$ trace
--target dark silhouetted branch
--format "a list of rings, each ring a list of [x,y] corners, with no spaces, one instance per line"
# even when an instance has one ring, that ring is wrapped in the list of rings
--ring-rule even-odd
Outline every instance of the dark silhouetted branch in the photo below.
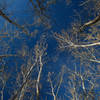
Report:
[[[0,11],[0,16],[1,16],[10,23],[23,30],[26,32],[26,31],[23,26],[20,25],[13,21],[1,10]]]

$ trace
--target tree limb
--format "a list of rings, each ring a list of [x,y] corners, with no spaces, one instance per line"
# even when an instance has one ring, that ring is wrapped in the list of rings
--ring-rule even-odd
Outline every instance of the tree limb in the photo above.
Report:
[[[100,21],[100,13],[97,17],[90,21],[86,23],[82,26],[81,25],[80,31],[82,31],[86,28],[95,24],[99,21]]]
[[[10,23],[23,30],[26,32],[26,31],[23,26],[20,25],[13,21],[1,10],[0,11],[0,16],[1,16]]]
[[[32,65],[27,73],[26,77],[20,88],[18,90],[12,97],[10,100],[16,100],[19,94],[23,89],[27,83],[28,81],[29,76],[32,71],[32,70],[34,67],[37,61],[34,61],[36,62]]]

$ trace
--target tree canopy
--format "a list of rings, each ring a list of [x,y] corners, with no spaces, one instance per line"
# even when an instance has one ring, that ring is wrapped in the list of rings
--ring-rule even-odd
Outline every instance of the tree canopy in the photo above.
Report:
[[[0,100],[100,100],[100,52],[99,54],[100,48],[100,0],[1,0],[0,3]]]

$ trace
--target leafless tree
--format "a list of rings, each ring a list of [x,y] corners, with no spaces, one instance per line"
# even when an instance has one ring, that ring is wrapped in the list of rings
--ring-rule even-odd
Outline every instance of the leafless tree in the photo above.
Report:
[[[48,97],[42,97],[42,90],[45,84],[49,86],[46,88],[45,95],[49,95],[51,100],[61,100],[65,99],[72,100],[99,100],[100,96],[100,92],[98,92],[100,82],[97,80],[100,80],[100,41],[100,0],[85,0],[79,3],[79,7],[81,7],[80,11],[73,10],[74,16],[71,15],[72,19],[68,28],[61,29],[59,32],[56,30],[60,30],[61,25],[57,25],[55,20],[53,18],[52,13],[53,11],[49,8],[52,8],[52,5],[60,4],[56,2],[61,2],[68,7],[72,7],[73,3],[73,0],[44,0],[26,0],[25,4],[27,5],[24,10],[16,11],[15,9],[10,11],[7,7],[2,7],[0,3],[0,17],[3,24],[0,27],[0,94],[1,100],[5,99],[4,95],[5,91],[9,92],[9,100],[41,100],[48,99]],[[60,57],[60,53],[62,54],[68,59],[62,61],[63,58]],[[55,50],[54,52],[60,52],[59,55],[54,55],[53,50]],[[49,69],[44,76],[45,70]],[[49,45],[53,44],[54,49]],[[11,6],[15,5],[11,1]],[[52,43],[52,40],[54,40],[55,44]],[[47,52],[52,53],[50,56]],[[52,58],[54,58],[55,62],[52,61]],[[65,55],[66,51],[69,55]],[[61,66],[59,69],[60,62],[61,61]],[[44,84],[42,81],[46,79]],[[9,84],[11,85],[10,90],[9,89]],[[58,59],[55,60],[54,56]],[[45,58],[48,57],[49,61]],[[56,71],[52,68],[55,67]],[[20,14],[23,17],[19,17]],[[55,7],[53,9],[55,12]],[[54,66],[51,64],[53,62]],[[8,69],[5,67],[7,65]],[[51,51],[48,49],[52,49]],[[50,65],[50,70],[49,68]]]

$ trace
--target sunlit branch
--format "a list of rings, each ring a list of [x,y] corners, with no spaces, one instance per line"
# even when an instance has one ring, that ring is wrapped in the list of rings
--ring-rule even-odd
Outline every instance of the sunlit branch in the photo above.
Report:
[[[54,89],[53,84],[50,77],[50,72],[48,76],[51,88],[52,95],[54,100],[56,100],[56,94],[54,93]]]
[[[82,6],[88,3],[90,0],[86,0],[86,1],[80,4],[80,6]]]
[[[96,63],[100,63],[100,61],[99,60],[95,60],[91,59],[89,60]]]
[[[20,93],[19,100],[22,100],[25,92],[25,89],[27,85],[27,82],[22,89]]]
[[[1,75],[2,72],[3,76],[0,75],[0,86],[1,86],[2,83],[2,87],[0,87],[0,97],[1,97],[0,100],[4,100],[4,92],[6,85],[7,82],[9,77],[9,74],[6,74],[4,68],[3,68],[1,72],[0,70],[1,74],[0,72]]]
[[[84,79],[82,75],[80,75],[82,82],[82,87],[84,91],[85,94],[86,92],[86,91],[84,83]]]
[[[96,42],[98,43],[93,43],[89,44],[79,45],[72,43],[67,46],[62,46],[59,48],[65,48],[69,47],[78,48],[83,48],[95,46],[99,46],[100,44],[100,42]]]
[[[1,95],[1,100],[4,100],[4,91],[6,83],[7,82],[3,79],[2,78],[3,87],[2,85],[2,90],[0,91]]]
[[[59,90],[63,81],[64,69],[64,68],[63,66],[60,76],[59,83],[57,88],[56,97],[57,97]]]
[[[86,28],[95,24],[99,21],[100,21],[100,13],[96,18],[86,23],[82,26],[81,25],[80,31],[82,31]]]
[[[16,98],[17,98],[19,94],[21,95],[23,95],[19,93],[22,93],[22,90],[24,90],[26,84],[27,84],[29,76],[33,69],[36,64],[37,60],[37,58],[34,63],[30,68],[26,75],[25,80],[24,78],[23,83],[16,93],[15,93],[11,99],[12,100],[16,100]]]
[[[77,48],[78,47],[84,47],[82,48],[87,47],[88,47],[100,45],[100,42],[96,42],[98,43],[94,43],[83,45],[74,45],[72,46]]]
[[[20,92],[21,92],[28,80],[26,80],[21,86],[19,89],[13,96],[10,100],[16,100]]]
[[[37,79],[36,88],[37,100],[38,100],[39,96],[39,91],[40,93],[39,88],[40,79],[41,75],[43,66],[42,61],[42,56],[41,55],[39,56],[40,68]]]
[[[60,71],[58,77],[57,75],[58,79],[58,80],[54,86],[53,83],[50,76],[51,76],[51,73],[49,71],[48,76],[48,81],[50,82],[51,92],[52,95],[54,100],[57,100],[57,98],[59,91],[61,87],[62,82],[63,82],[64,71],[64,67],[63,65],[61,72]]]

